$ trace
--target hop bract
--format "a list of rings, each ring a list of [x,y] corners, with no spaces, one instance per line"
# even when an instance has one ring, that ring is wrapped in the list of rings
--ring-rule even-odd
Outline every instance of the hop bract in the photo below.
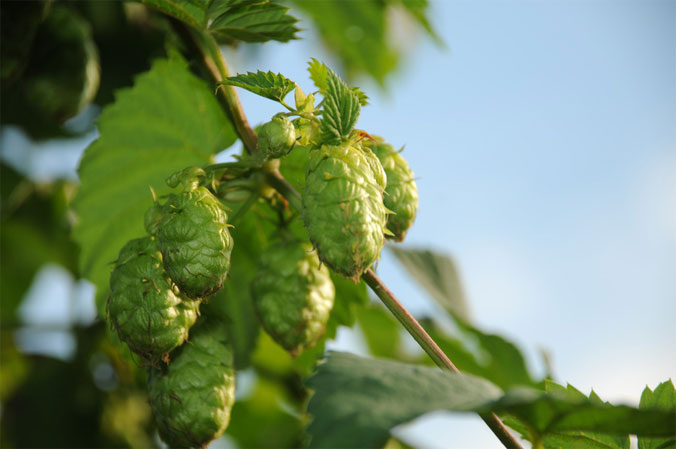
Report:
[[[258,131],[258,148],[266,158],[281,158],[290,152],[294,145],[296,140],[296,134],[295,129],[288,117],[284,116],[276,115],[271,120],[260,127]]]
[[[311,245],[293,241],[278,244],[268,248],[261,257],[258,273],[252,283],[252,295],[256,310],[263,327],[274,340],[295,356],[305,348],[314,346],[323,335],[334,301],[335,289],[326,266],[322,266],[317,256],[312,250]]]
[[[233,351],[228,339],[225,327],[219,323],[203,317],[193,329],[190,340],[172,353],[172,361],[167,367],[153,368],[148,373],[148,388],[151,407],[161,438],[173,448],[205,448],[208,443],[222,435],[229,423],[231,410],[234,402],[235,380],[233,365]]]
[[[197,321],[199,301],[192,300],[180,294],[163,268],[162,257],[155,239],[150,236],[130,241],[121,250],[110,280],[111,293],[108,303],[108,311],[110,320],[122,341],[128,344],[130,349],[152,363],[162,359],[166,360],[169,352],[183,343],[188,337],[189,328]]]
[[[228,230],[227,215],[223,206],[217,198],[204,187],[199,186],[185,192],[170,195],[166,203],[162,207],[161,219],[156,227],[156,231],[160,249],[164,259],[164,267],[171,278],[185,294],[192,298],[201,298],[211,295],[221,288],[227,276],[233,244],[232,238]]]
[[[386,209],[383,203],[383,192],[386,180],[379,162],[369,151],[348,141],[336,146],[325,145],[318,149],[311,150],[306,172],[306,185],[303,195],[303,215],[310,239],[317,249],[321,260],[334,270],[356,281],[378,258],[384,244],[384,235],[387,218]]]
[[[414,221],[418,206],[418,193],[413,173],[405,159],[390,144],[381,143],[372,147],[374,152],[381,162],[386,174],[387,183],[384,200],[385,206],[392,212],[388,217],[387,227],[393,234],[392,238],[396,241],[401,242]]]

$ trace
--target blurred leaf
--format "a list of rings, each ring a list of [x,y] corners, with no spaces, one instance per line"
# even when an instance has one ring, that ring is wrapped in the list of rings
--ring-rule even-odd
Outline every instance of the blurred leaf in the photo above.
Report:
[[[0,238],[2,242],[0,250],[0,323],[4,326],[12,326],[16,324],[15,311],[39,269],[47,263],[57,263],[77,276],[77,263],[78,249],[69,236],[70,226],[67,220],[67,208],[73,187],[72,183],[60,181],[48,184],[38,185],[21,176],[2,162],[0,166],[0,178],[2,185],[2,198],[0,228]]]
[[[289,402],[288,395],[283,386],[271,380],[259,377],[250,396],[243,399],[238,399],[233,408],[231,416],[232,418],[226,434],[236,440],[239,448],[301,448],[302,427],[299,415],[293,415],[285,407]]]
[[[448,335],[441,330],[432,320],[423,318],[419,322],[431,337],[461,372],[483,377],[497,384],[491,378],[491,374],[485,364],[481,364],[476,357],[467,347],[466,343],[459,339]],[[422,355],[419,362],[428,365],[434,365],[434,362],[426,355]]]
[[[5,403],[7,399],[23,381],[28,374],[30,369],[30,365],[27,360],[16,348],[11,332],[6,329],[0,330],[0,402]]]
[[[548,433],[543,439],[544,448],[629,448],[629,438],[628,433],[620,434],[606,434],[588,431],[576,430],[575,431],[557,432]],[[545,391],[554,394],[569,398],[574,401],[588,401],[595,405],[603,405],[612,406],[608,403],[602,401],[593,390],[588,398],[578,390],[569,384],[565,388],[547,379],[544,385]],[[507,416],[504,423],[520,433],[524,439],[532,439],[528,427],[518,420],[511,417]]]
[[[488,382],[472,376],[447,373],[435,368],[405,364],[397,362],[363,358],[345,353],[329,352],[327,362],[319,365],[317,372],[305,382],[314,392],[308,405],[308,412],[312,418],[307,430],[311,438],[309,448],[380,448],[387,442],[392,427],[409,421],[425,413],[441,409],[458,410],[470,410],[501,396],[501,390]]]
[[[392,245],[388,247],[407,271],[429,294],[432,298],[448,311],[465,321],[469,321],[469,310],[455,264],[450,257],[431,250],[415,249],[406,249]]]
[[[255,73],[249,72],[246,74],[239,74],[233,77],[229,77],[220,84],[238,86],[256,94],[279,102],[283,100],[287,94],[295,88],[295,83],[282,75],[271,72],[263,72],[259,70]]]
[[[371,354],[377,357],[383,357],[396,359],[400,359],[401,344],[400,329],[400,325],[390,312],[381,306],[374,304],[370,304],[358,309],[357,319]]]
[[[321,126],[322,138],[326,143],[337,144],[343,138],[347,138],[355,125],[360,114],[360,103],[358,95],[345,84],[330,68],[327,72],[326,87],[326,91],[323,104],[323,115],[321,121]]]
[[[653,392],[647,385],[642,394],[639,405],[639,409],[647,409],[656,408],[670,410],[676,410],[676,391],[670,378],[656,387]],[[657,448],[676,448],[676,430],[670,437],[664,438],[657,438],[639,435],[638,438],[638,448],[642,449]]]
[[[100,425],[105,402],[108,394],[96,385],[96,365],[92,363],[100,347],[103,336],[104,325],[100,322],[91,327],[74,329],[71,335],[77,344],[76,352],[71,360],[64,361],[42,356],[25,356],[31,369],[21,383],[2,404],[2,415],[0,415],[0,447],[5,448],[119,448],[125,445],[124,441],[118,438],[113,438],[101,432]]]
[[[391,72],[396,66],[399,58],[398,53],[387,38],[387,3],[379,0],[347,1],[330,1],[294,0],[293,4],[310,16],[327,48],[336,54],[341,61],[349,76],[364,72],[373,77],[377,82],[382,84],[387,74]]]
[[[8,86],[20,76],[28,61],[29,52],[38,26],[48,11],[50,1],[12,2],[0,2],[0,40],[3,44],[0,48],[0,59],[2,63],[0,70],[2,84]]]
[[[472,341],[471,344],[478,344],[479,352],[476,356],[476,361],[481,367],[473,367],[479,372],[473,372],[490,380],[502,388],[506,388],[518,385],[535,385],[527,368],[525,359],[518,347],[501,336],[484,332],[468,323],[468,309],[464,296],[456,267],[452,260],[448,257],[429,250],[412,250],[391,246],[389,247],[404,267],[423,288],[443,307],[448,311],[455,320],[464,341]],[[456,354],[462,355],[460,348],[456,346]]]
[[[429,2],[426,0],[393,0],[392,4],[401,3],[406,9],[434,40],[439,45],[443,45],[443,42],[441,38],[432,27],[427,16],[427,10],[429,6]]]
[[[212,161],[212,155],[231,145],[235,139],[233,128],[211,92],[204,83],[189,72],[184,61],[177,58],[156,61],[150,71],[139,76],[134,87],[120,91],[116,102],[104,110],[99,121],[100,137],[86,150],[79,167],[81,186],[73,203],[79,220],[72,234],[82,249],[80,264],[83,274],[97,286],[97,305],[101,313],[108,291],[108,281],[111,269],[110,263],[115,260],[120,249],[128,240],[144,235],[143,221],[144,213],[152,204],[149,186],[153,187],[160,196],[168,191],[164,180],[175,171],[191,165],[204,165]]]
[[[103,69],[101,73],[100,86],[94,101],[99,105],[104,106],[114,101],[114,92],[121,88],[133,86],[135,75],[150,70],[152,60],[166,56],[165,43],[170,33],[165,18],[158,14],[149,14],[150,10],[138,3],[111,1],[82,1],[70,3],[91,23],[93,36],[99,55],[100,64]]]
[[[92,39],[90,25],[68,5],[56,4],[38,28],[29,55],[29,61],[16,83],[2,84],[2,123],[18,124],[34,137],[39,138],[55,134],[63,122],[77,113],[94,98],[99,84],[99,67],[97,50]],[[3,45],[15,45],[3,41]]]
[[[499,335],[486,333],[472,326],[457,320],[456,323],[464,334],[471,337],[476,340],[479,345],[480,354],[478,359],[481,361],[485,368],[484,376],[496,384],[504,389],[515,386],[534,386],[535,383],[529,372],[523,355],[517,346]]]
[[[527,388],[516,388],[503,395],[500,389],[486,380],[468,375],[455,374],[433,368],[388,361],[368,359],[342,353],[329,353],[326,363],[319,366],[317,373],[307,380],[307,385],[315,392],[308,405],[308,413],[314,417],[308,428],[312,447],[360,447],[373,448],[385,445],[391,428],[431,411],[442,410],[487,412],[491,411],[516,417],[528,431],[531,442],[540,442],[552,434],[587,432],[621,434],[643,434],[653,436],[671,436],[676,428],[676,409],[639,409],[623,405],[613,406],[602,402],[597,398],[590,399],[552,386],[546,392]],[[604,438],[611,442],[620,442],[622,438]]]
[[[676,410],[652,408],[640,409],[623,405],[614,406],[603,402],[593,393],[589,399],[574,388],[565,389],[547,379],[544,392],[526,388],[518,388],[508,392],[504,397],[487,407],[498,413],[503,413],[515,417],[524,424],[523,430],[527,430],[531,442],[543,439],[544,444],[551,442],[555,445],[575,445],[592,445],[593,440],[598,445],[616,445],[628,443],[624,438],[629,434],[643,434],[651,436],[667,436],[676,434]],[[613,434],[622,436],[604,436],[600,434]]]
[[[298,29],[295,25],[298,20],[288,14],[288,8],[277,3],[266,0],[142,0],[145,4],[153,6],[161,11],[178,19],[199,30],[209,30],[221,43],[232,43],[237,41],[252,42],[265,42],[271,40],[286,42],[294,38]]]
[[[257,271],[260,255],[269,244],[269,238],[274,230],[273,224],[261,219],[259,211],[263,208],[255,204],[241,219],[236,227],[231,230],[234,246],[231,258],[231,267],[226,282],[221,290],[202,309],[207,312],[217,309],[226,315],[229,321],[230,340],[233,344],[235,349],[235,365],[238,370],[246,368],[250,363],[251,353],[255,348],[258,337],[259,327],[250,292],[250,285]]]

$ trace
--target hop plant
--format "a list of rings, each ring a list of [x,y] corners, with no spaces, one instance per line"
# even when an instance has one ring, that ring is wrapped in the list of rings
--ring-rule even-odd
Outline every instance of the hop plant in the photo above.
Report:
[[[385,174],[376,157],[368,150],[357,144],[352,139],[337,145],[326,145],[311,151],[306,171],[306,185],[303,195],[303,215],[310,239],[318,251],[320,259],[334,270],[356,281],[378,258],[384,244],[384,235],[386,231],[387,211],[383,203],[383,192],[386,181]]]
[[[287,117],[282,115],[275,115],[271,120],[260,127],[258,131],[258,148],[266,159],[281,158],[290,152],[296,141],[296,134],[295,127]]]
[[[328,269],[320,264],[319,260],[309,244],[303,244],[297,241],[290,241],[271,246],[262,254],[258,272],[252,283],[252,296],[257,313],[263,327],[274,340],[296,357],[304,348],[313,347],[323,335],[334,302],[335,290]]]
[[[235,380],[233,365],[233,351],[224,326],[214,320],[203,317],[192,330],[191,339],[172,353],[172,362],[167,366],[150,369],[148,376],[148,389],[151,407],[160,435],[166,443],[175,448],[205,448],[208,443],[222,435],[229,423],[231,410],[234,402]]]
[[[403,241],[408,230],[414,222],[418,206],[418,193],[413,173],[405,159],[389,144],[382,142],[373,146],[373,151],[382,164],[386,174],[387,185],[385,191],[384,204],[391,213],[388,217],[387,227],[393,234],[392,239],[398,242]]]
[[[195,180],[202,176],[201,169],[197,169],[195,176],[185,171],[168,178],[168,184],[173,187],[181,184],[185,190],[178,194],[171,194],[158,213],[157,206],[150,213],[146,214],[146,226],[149,232],[156,232],[166,271],[182,291],[191,298],[201,298],[209,296],[221,288],[226,278],[230,265],[230,258],[233,245],[233,240],[228,230],[227,215],[221,202],[208,190]]]
[[[155,238],[145,237],[129,241],[121,250],[110,279],[111,292],[108,303],[109,319],[123,342],[127,343],[130,349],[153,364],[163,358],[166,362],[169,352],[183,343],[188,337],[188,331],[197,319],[199,303],[182,295],[164,270],[162,263],[162,256]]]

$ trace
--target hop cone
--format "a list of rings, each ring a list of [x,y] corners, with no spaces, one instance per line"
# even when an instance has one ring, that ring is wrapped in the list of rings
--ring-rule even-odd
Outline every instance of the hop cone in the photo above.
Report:
[[[284,242],[268,248],[262,256],[257,274],[252,284],[252,295],[255,307],[263,327],[271,337],[294,356],[298,354],[305,348],[314,346],[324,333],[334,301],[335,291],[328,269],[320,264],[319,260],[309,244],[302,244],[298,242]]]
[[[346,142],[336,146],[323,146],[310,152],[306,175],[306,185],[303,195],[303,214],[310,238],[317,249],[321,260],[334,270],[356,281],[377,259],[383,247],[385,227],[387,219],[386,209],[383,203],[383,191],[386,180],[380,164],[370,151]]]
[[[188,336],[188,331],[197,319],[199,303],[181,295],[164,270],[162,264],[162,257],[155,239],[150,236],[129,241],[121,250],[110,280],[111,293],[108,304],[109,317],[121,340],[127,343],[131,350],[153,363],[161,359],[166,359],[169,352],[184,342]]]
[[[374,152],[381,162],[386,174],[387,184],[385,191],[384,204],[392,213],[388,217],[387,228],[395,235],[391,237],[396,241],[401,242],[414,221],[418,205],[418,194],[413,172],[404,158],[389,144],[382,143],[373,147]]]
[[[234,402],[235,380],[233,365],[233,350],[228,340],[225,327],[221,324],[203,317],[194,328],[189,341],[172,353],[172,362],[167,366],[160,368],[152,368],[148,375],[148,389],[151,407],[160,435],[166,443],[175,448],[205,448],[208,443],[222,435],[229,423],[231,409]]]
[[[194,190],[170,195],[166,204],[162,206],[162,215],[156,229],[159,246],[164,258],[165,269],[172,279],[186,295],[192,298],[201,298],[211,295],[220,289],[226,278],[230,265],[230,259],[233,243],[227,224],[227,215],[220,201],[204,187],[195,187]]]
[[[260,127],[258,131],[258,148],[266,158],[281,158],[290,152],[294,145],[296,140],[296,133],[295,128],[289,119],[284,116],[275,116],[271,120]]]

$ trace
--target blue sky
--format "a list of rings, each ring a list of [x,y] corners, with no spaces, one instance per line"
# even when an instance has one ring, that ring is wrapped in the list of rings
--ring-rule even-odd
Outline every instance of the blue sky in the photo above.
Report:
[[[358,127],[386,137],[395,146],[407,145],[404,154],[417,175],[421,200],[418,218],[406,244],[441,249],[457,258],[475,322],[486,329],[504,334],[524,347],[534,370],[542,371],[537,349],[549,350],[557,377],[587,392],[593,387],[604,399],[636,403],[643,388],[675,376],[676,250],[676,2],[651,0],[487,1],[436,1],[431,1],[432,21],[449,48],[441,49],[421,35],[400,72],[390,80],[387,94],[365,80],[361,85],[371,98],[371,105],[363,109]],[[397,431],[419,446],[489,447],[499,445],[483,424],[474,417],[435,413]],[[330,62],[309,31],[304,40],[287,45],[270,43],[258,48],[257,57],[245,60],[228,51],[232,72],[258,69],[279,71],[310,91],[305,65],[312,56]],[[416,315],[440,312],[403,274],[393,259],[386,253],[379,266],[381,276]],[[252,123],[265,121],[278,110],[273,103],[244,93],[241,99]],[[336,348],[361,344],[358,333],[342,333]]]

